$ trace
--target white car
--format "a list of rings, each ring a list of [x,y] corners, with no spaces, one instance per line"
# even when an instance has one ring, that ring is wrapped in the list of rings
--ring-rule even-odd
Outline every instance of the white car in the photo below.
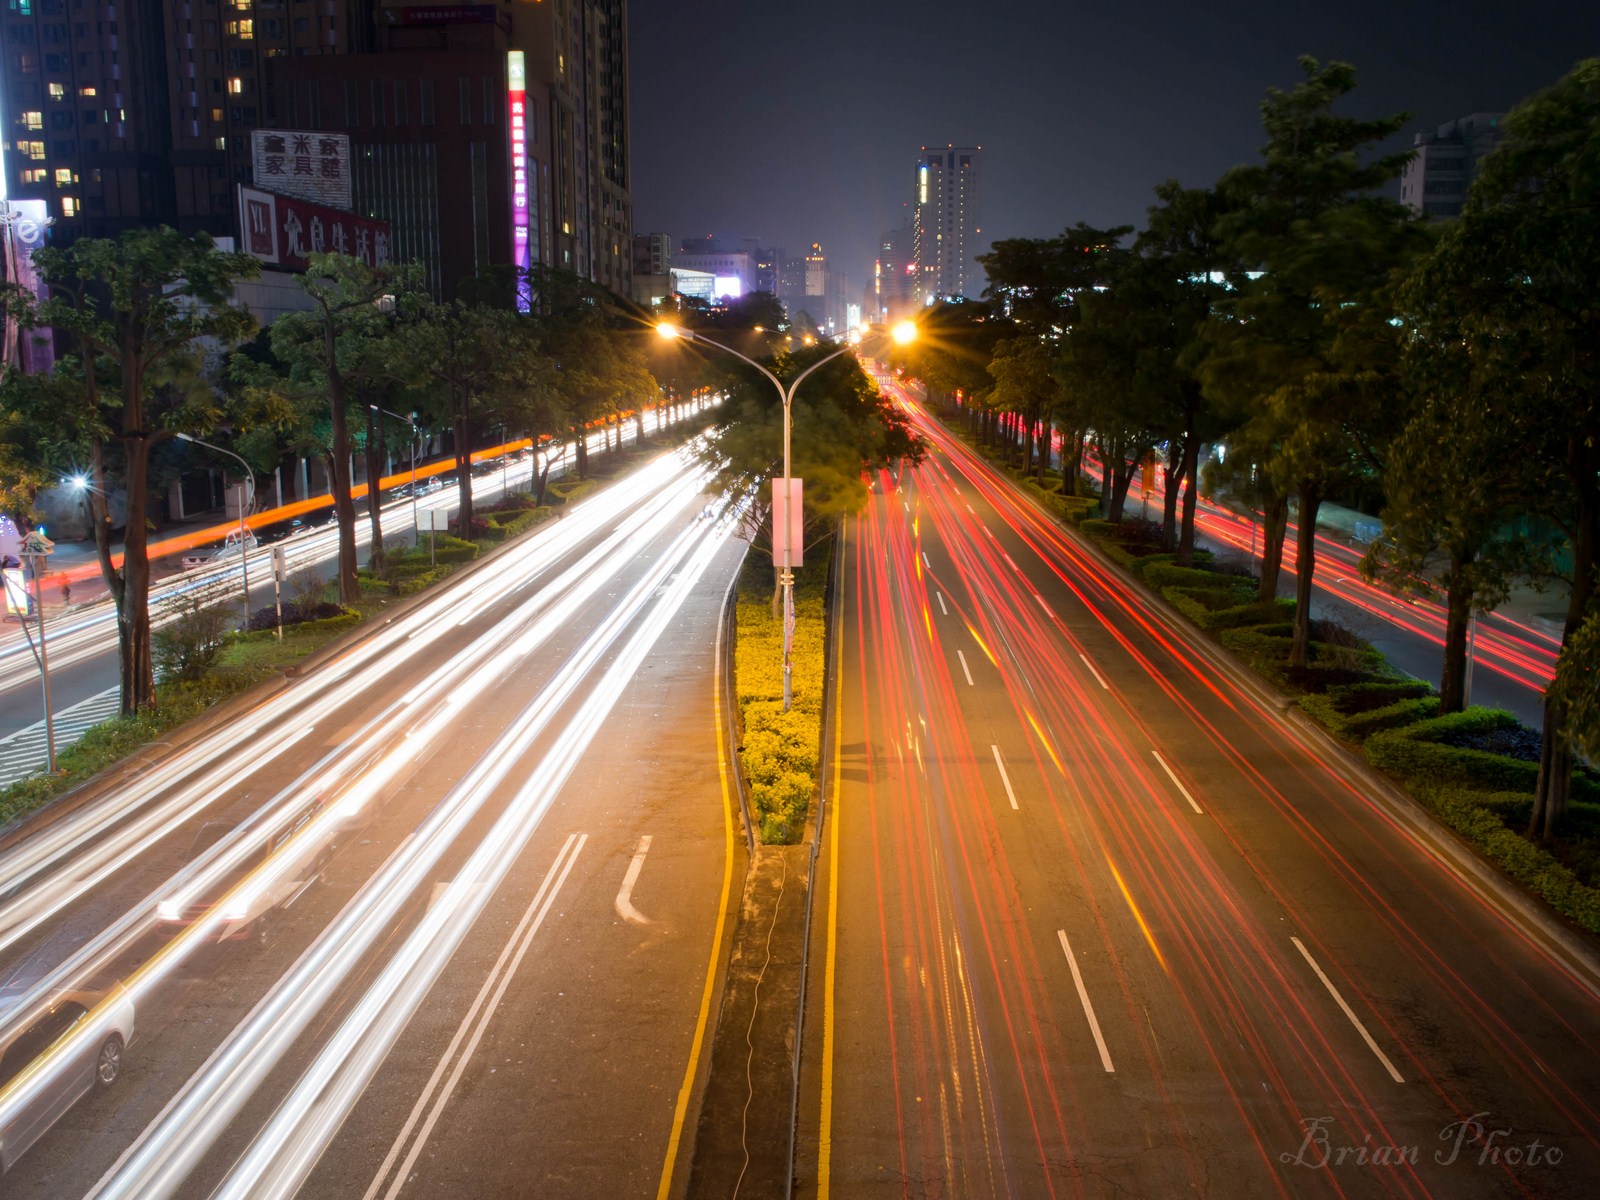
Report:
[[[92,1089],[111,1086],[121,1073],[124,1052],[134,1033],[134,1007],[120,983],[108,990],[59,990],[23,1008],[22,994],[26,989],[8,985],[0,994],[0,1174],[7,1170],[82,1097]]]

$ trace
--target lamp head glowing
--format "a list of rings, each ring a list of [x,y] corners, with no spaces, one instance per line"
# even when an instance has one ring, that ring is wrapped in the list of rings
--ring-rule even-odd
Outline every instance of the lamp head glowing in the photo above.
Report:
[[[896,344],[905,345],[916,340],[918,333],[916,325],[908,320],[897,323],[891,330],[891,336]]]
[[[80,473],[68,477],[64,482],[71,490],[78,491],[86,490],[88,486],[88,480],[86,476]]]
[[[675,324],[668,322],[662,322],[655,326],[656,331],[661,338],[668,340],[678,339],[683,336],[683,331]]]

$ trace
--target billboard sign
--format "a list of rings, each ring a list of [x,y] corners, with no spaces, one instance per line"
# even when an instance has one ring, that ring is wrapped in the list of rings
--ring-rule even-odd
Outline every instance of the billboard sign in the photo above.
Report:
[[[251,136],[254,185],[280,195],[310,201],[348,212],[352,209],[350,140],[346,134],[306,131],[253,130]]]
[[[794,568],[803,567],[804,525],[802,479],[776,477],[771,480],[772,494],[772,546],[774,567],[781,569],[787,566]],[[790,560],[785,562],[786,550]]]
[[[524,51],[519,50],[508,51],[508,74],[509,144],[512,180],[512,265],[521,272],[531,269],[530,224],[530,183],[526,145],[527,121],[526,71]],[[518,308],[527,312],[530,305],[524,290],[519,288]]]
[[[373,267],[390,263],[392,251],[390,224],[299,199],[239,186],[241,248],[263,262],[297,270],[305,270],[309,254],[335,252],[353,256]]]
[[[0,219],[5,222],[6,260],[4,274],[8,281],[29,292],[40,302],[48,299],[48,289],[39,277],[33,263],[33,254],[47,244],[49,227],[53,224],[46,201],[41,199],[17,199],[0,206]],[[15,359],[8,353],[7,359],[28,373],[46,373],[54,366],[53,335],[49,329],[25,330],[15,327],[8,316],[6,336],[8,352],[15,346]]]

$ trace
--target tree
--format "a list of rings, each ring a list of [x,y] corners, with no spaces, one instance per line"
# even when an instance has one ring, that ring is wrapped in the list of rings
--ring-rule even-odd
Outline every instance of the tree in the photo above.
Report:
[[[1600,276],[1593,270],[1600,248],[1600,57],[1583,61],[1553,87],[1521,105],[1503,121],[1503,142],[1485,161],[1458,220],[1450,223],[1427,267],[1430,285],[1453,293],[1475,392],[1494,399],[1523,439],[1515,448],[1517,459],[1545,488],[1539,510],[1564,533],[1571,553],[1570,597],[1563,630],[1563,650],[1577,640],[1596,603],[1597,554],[1600,550]],[[1552,837],[1568,806],[1572,768],[1571,745],[1566,735],[1571,689],[1565,685],[1545,695],[1542,756],[1529,833]]]
[[[1397,176],[1409,154],[1379,155],[1363,162],[1364,153],[1403,127],[1405,114],[1370,121],[1333,115],[1332,106],[1356,87],[1353,66],[1301,58],[1305,79],[1290,92],[1271,88],[1261,107],[1267,137],[1263,164],[1233,168],[1219,185],[1230,208],[1217,227],[1231,255],[1260,272],[1235,275],[1233,303],[1207,323],[1208,352],[1200,368],[1207,395],[1247,427],[1234,448],[1249,447],[1270,497],[1262,593],[1277,585],[1273,544],[1282,545],[1284,503],[1291,493],[1299,499],[1295,621],[1289,664],[1301,668],[1309,662],[1317,511],[1322,501],[1352,477],[1375,469],[1369,451],[1394,421],[1399,339],[1384,292],[1394,275],[1421,246],[1425,237],[1407,209],[1375,193]]]
[[[417,270],[412,267],[374,267],[346,254],[312,254],[300,283],[314,306],[309,311],[286,314],[273,324],[271,335],[272,352],[283,369],[276,379],[262,384],[292,398],[319,400],[326,408],[329,426],[325,460],[331,484],[339,545],[337,575],[340,603],[350,605],[360,598],[351,471],[351,405],[367,403],[383,383],[393,377],[392,313],[409,305],[420,293]],[[374,546],[381,553],[381,529],[374,529]],[[366,421],[367,409],[356,410],[357,421]]]
[[[200,366],[205,341],[229,346],[245,338],[256,324],[248,312],[229,303],[233,281],[256,275],[260,264],[247,255],[217,251],[209,235],[188,235],[165,227],[129,230],[117,239],[81,239],[65,249],[45,248],[33,258],[50,296],[29,320],[63,332],[83,356],[57,366],[78,382],[73,410],[62,414],[62,422],[88,442],[90,457],[90,505],[101,572],[117,606],[122,713],[129,714],[155,706],[149,599],[150,579],[146,522],[151,451],[182,429],[209,433],[220,417],[218,395]],[[108,468],[119,459],[129,509],[122,563],[113,563],[107,507]]]

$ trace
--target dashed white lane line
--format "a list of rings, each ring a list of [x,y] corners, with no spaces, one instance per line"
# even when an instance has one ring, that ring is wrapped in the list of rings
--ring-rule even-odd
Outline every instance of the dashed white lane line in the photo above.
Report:
[[[650,920],[642,915],[631,902],[631,893],[636,883],[652,840],[652,835],[644,835],[638,840],[636,851],[625,874],[623,882],[615,901],[616,912],[624,919],[637,924],[651,924]]]
[[[969,686],[975,686],[967,662],[962,651],[958,649],[957,653],[964,675]]]
[[[1055,614],[1046,601],[1038,594],[1034,592],[1034,598],[1044,611],[1054,620]]]
[[[1104,1038],[1066,934],[1064,930],[1058,930],[1058,936],[1065,956],[1070,968],[1078,995],[1097,1047],[1104,1070],[1108,1073],[1114,1073],[1114,1067]]]
[[[991,749],[1012,809],[1018,811],[1019,805],[1004,765],[998,746],[992,744]]]
[[[926,568],[931,570],[931,562],[929,561],[927,553],[924,551],[921,556],[925,567]]]
[[[1079,656],[1086,667],[1104,690],[1110,690],[1107,682],[1100,674],[1091,661],[1084,655],[1080,653]]]
[[[1403,1083],[1404,1079],[1387,1056],[1377,1044],[1364,1025],[1298,937],[1291,936],[1291,940],[1295,946],[1365,1042],[1396,1083]]]
[[[1010,555],[1003,552],[1003,556],[1012,569],[1020,573],[1020,569]]]
[[[941,592],[936,591],[935,595],[941,609],[943,615],[948,616],[948,610],[947,608]]]
[[[968,508],[969,513],[973,513],[975,516],[975,511],[970,504],[971,503],[966,503],[966,507]]]
[[[1196,814],[1202,814],[1203,811],[1191,794],[1171,768],[1165,761],[1158,751],[1152,750],[1152,755],[1187,801]]]

